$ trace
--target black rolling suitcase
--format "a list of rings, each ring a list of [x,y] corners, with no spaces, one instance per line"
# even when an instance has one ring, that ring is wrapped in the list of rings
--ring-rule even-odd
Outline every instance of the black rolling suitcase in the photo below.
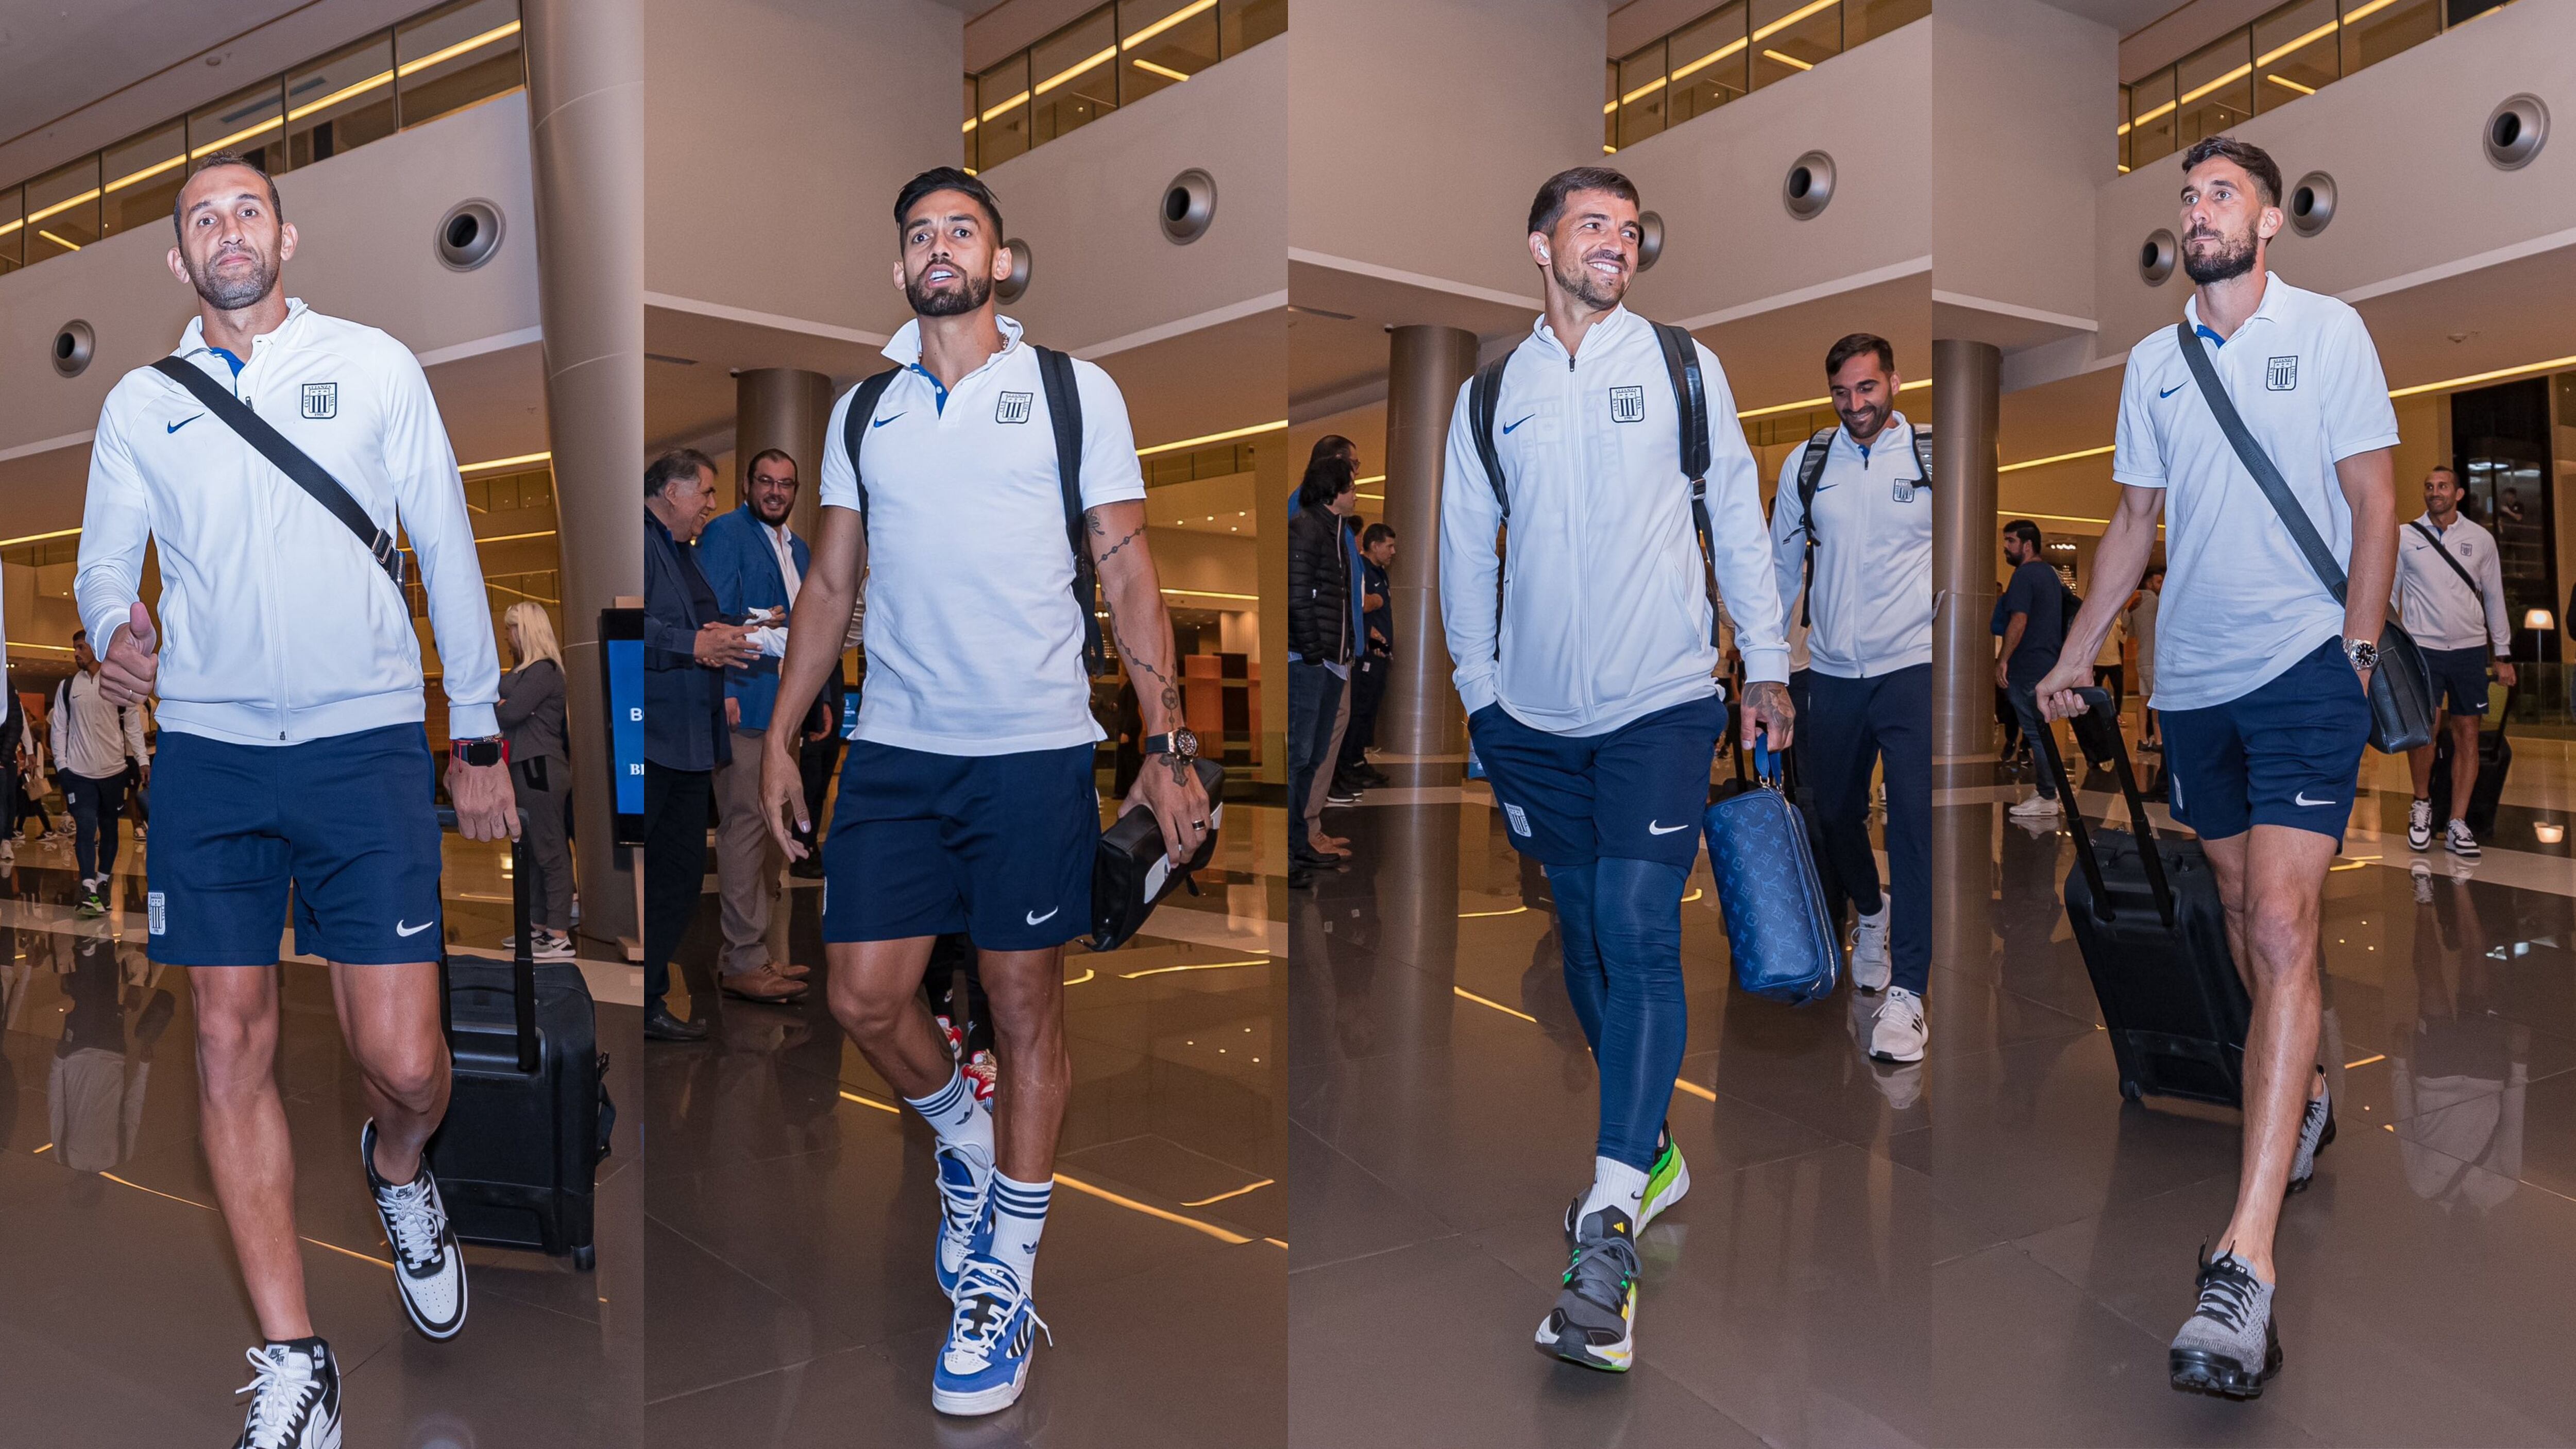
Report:
[[[428,1156],[455,1231],[465,1241],[569,1256],[580,1270],[594,1268],[594,1191],[597,1163],[607,1155],[615,1111],[603,1083],[608,1059],[597,1047],[594,1007],[586,982],[574,962],[533,962],[528,874],[523,842],[512,843],[515,952],[512,961],[449,957],[442,951],[443,1022],[453,1061],[453,1091],[445,1120],[428,1145]],[[453,825],[453,811],[441,810],[442,822]]]
[[[2500,795],[2512,762],[2512,749],[2506,731],[2516,691],[2511,689],[2490,689],[2491,708],[2487,723],[2478,734],[2478,765],[2467,807],[2460,814],[2476,837],[2492,838]],[[2446,729],[2437,735],[2428,795],[2437,832],[2450,817],[2453,741]],[[2494,696],[2501,694],[2501,704],[2493,703]]]
[[[2072,721],[2082,742],[2109,758],[2131,813],[2133,831],[2089,828],[2076,802],[2052,736],[2044,732],[2040,752],[2067,807],[2064,818],[2076,844],[2076,863],[2063,886],[2069,920],[2100,1004],[2126,1099],[2158,1094],[2237,1107],[2241,1102],[2243,1054],[2251,1003],[2231,956],[2219,892],[2198,840],[2156,835],[2104,690],[2086,689],[2088,712]]]

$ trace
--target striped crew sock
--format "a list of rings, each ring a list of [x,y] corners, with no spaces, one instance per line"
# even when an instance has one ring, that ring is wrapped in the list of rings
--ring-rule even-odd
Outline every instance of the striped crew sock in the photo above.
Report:
[[[1032,1282],[1035,1255],[1051,1199],[1052,1181],[1023,1182],[997,1172],[992,1185],[993,1218],[992,1257],[1018,1271],[1024,1285]]]
[[[992,1114],[980,1108],[961,1071],[952,1066],[952,1073],[945,1085],[927,1097],[903,1099],[930,1123],[942,1143],[952,1147],[969,1146],[980,1149],[984,1162],[992,1162],[995,1148]]]

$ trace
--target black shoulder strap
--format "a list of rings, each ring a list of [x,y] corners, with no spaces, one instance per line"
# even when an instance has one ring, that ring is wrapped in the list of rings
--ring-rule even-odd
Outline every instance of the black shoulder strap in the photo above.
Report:
[[[1471,431],[1482,463],[1504,519],[1508,523],[1510,504],[1494,432],[1500,390],[1506,368],[1516,347],[1478,370],[1472,381],[1469,397]]]
[[[1914,425],[1912,429],[1912,440],[1915,457],[1918,464],[1917,487],[1930,487],[1934,479],[1934,451],[1932,430],[1926,426]]]
[[[2469,589],[2482,608],[2485,603],[2485,594],[2483,589],[2454,556],[2450,555],[2438,535],[2425,526],[2421,520],[2409,521],[2409,526],[2423,536]]]
[[[861,458],[864,437],[873,424],[875,411],[884,393],[901,369],[892,367],[863,379],[854,390],[844,418],[843,443],[853,474],[854,487],[858,500],[864,541],[868,514],[868,495]]]
[[[2299,504],[2273,462],[2249,432],[2220,381],[2189,321],[2175,323],[2180,351],[2200,391],[2238,457],[2281,518],[2287,530],[2338,605],[2346,602],[2348,579],[2303,507]]]
[[[1679,424],[1679,449],[1683,472],[1689,480],[1692,516],[1702,555],[1705,590],[1712,603],[1711,644],[1718,644],[1720,627],[1715,577],[1712,525],[1707,503],[1705,479],[1713,457],[1705,384],[1692,334],[1679,326],[1652,324],[1667,363],[1676,401]]]
[[[1061,495],[1068,541],[1075,565],[1074,592],[1083,621],[1086,672],[1095,676],[1106,672],[1107,666],[1098,616],[1099,607],[1095,564],[1086,539],[1080,477],[1084,424],[1072,358],[1059,350],[1034,345],[1055,438]]]
[[[259,452],[350,530],[398,586],[405,582],[404,563],[393,531],[382,529],[334,477],[233,394],[196,367],[175,356],[164,356],[151,363],[152,368],[184,387],[214,415]]]
[[[1812,591],[1814,557],[1818,539],[1814,518],[1814,499],[1823,469],[1829,460],[1831,444],[1840,431],[1839,426],[1820,430],[1811,437],[1801,458],[1796,484],[1801,507],[1801,527],[1806,537],[1802,567],[1805,584],[1801,597],[1801,626],[1812,628]]]

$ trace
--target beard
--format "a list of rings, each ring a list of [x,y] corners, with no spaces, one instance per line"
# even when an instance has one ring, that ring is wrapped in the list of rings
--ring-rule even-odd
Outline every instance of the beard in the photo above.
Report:
[[[960,284],[952,290],[934,291],[924,286],[919,278],[907,278],[905,289],[908,302],[919,316],[940,317],[966,314],[981,309],[990,298],[993,284],[989,276],[971,274],[959,268]]]
[[[792,514],[793,504],[792,495],[788,500],[772,505],[757,498],[753,498],[751,506],[754,515],[763,523],[772,527],[785,523]]]
[[[1617,279],[1605,279],[1593,272],[1587,264],[1559,262],[1550,268],[1551,275],[1561,290],[1590,307],[1606,310],[1619,304],[1623,298],[1627,283],[1627,274],[1624,270]]]
[[[237,254],[248,256],[254,265],[247,273],[234,273],[229,279],[219,278],[206,271],[201,271],[192,259],[183,258],[192,285],[202,300],[219,311],[237,311],[250,307],[268,294],[277,282],[277,268],[269,259],[254,251],[245,250]]]
[[[2186,238],[2184,250],[2184,266],[2187,274],[2195,284],[2206,285],[2231,279],[2249,273],[2254,265],[2257,248],[2255,232],[2250,227],[2242,236],[2234,238],[2219,237],[2217,248],[2204,254],[2191,251],[2191,238]]]
[[[1867,407],[1838,413],[1847,431],[1854,439],[1873,438],[1885,427],[1892,412],[1892,403],[1886,406]]]

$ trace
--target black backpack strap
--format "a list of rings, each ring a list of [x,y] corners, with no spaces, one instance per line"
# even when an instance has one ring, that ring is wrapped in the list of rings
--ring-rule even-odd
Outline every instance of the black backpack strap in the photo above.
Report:
[[[845,415],[843,434],[844,448],[852,469],[854,487],[858,500],[864,542],[868,512],[868,495],[861,460],[863,440],[873,423],[876,409],[883,395],[901,369],[893,367],[863,379],[855,388]]]
[[[1703,558],[1704,588],[1712,604],[1711,644],[1720,642],[1712,524],[1707,504],[1705,479],[1713,457],[1705,384],[1694,339],[1686,329],[1666,324],[1651,324],[1663,351],[1676,400],[1679,423],[1679,453],[1684,475],[1689,479],[1692,516]]]
[[[2280,516],[2286,530],[2338,605],[2346,603],[2348,576],[2270,458],[2251,435],[2217,375],[2189,321],[2175,323],[2178,349],[2205,401],[2242,464]]]
[[[2424,537],[2468,588],[2482,609],[2485,605],[2486,597],[2483,589],[2454,556],[2450,555],[2439,537],[2419,520],[2409,521],[2408,526]]]
[[[1083,418],[1072,358],[1061,351],[1034,345],[1054,433],[1066,530],[1075,568],[1074,592],[1083,621],[1086,672],[1097,677],[1108,669],[1098,617],[1098,595],[1095,564],[1087,543],[1080,480],[1083,445]]]
[[[1934,451],[1932,430],[1926,426],[1914,425],[1912,429],[1913,448],[1918,467],[1917,487],[1931,487],[1934,479]]]
[[[1812,587],[1815,552],[1818,540],[1814,517],[1814,499],[1823,469],[1829,460],[1831,444],[1840,431],[1839,426],[1820,430],[1811,437],[1801,458],[1796,484],[1801,507],[1801,526],[1806,538],[1802,568],[1805,583],[1801,595],[1801,626],[1812,628]]]
[[[195,366],[175,356],[163,356],[150,366],[186,389],[213,414],[346,526],[399,588],[405,581],[405,567],[394,532],[379,527],[352,495],[331,474],[259,416],[248,405]]]
[[[1512,353],[1507,353],[1479,369],[1472,380],[1469,397],[1471,431],[1490,485],[1506,523],[1509,517],[1510,504],[1496,441],[1495,427],[1499,397],[1505,371]]]

